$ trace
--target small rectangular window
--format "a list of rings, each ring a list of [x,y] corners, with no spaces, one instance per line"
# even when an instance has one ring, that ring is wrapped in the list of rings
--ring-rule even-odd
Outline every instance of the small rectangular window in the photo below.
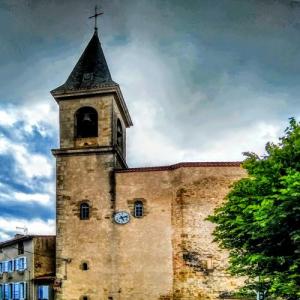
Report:
[[[4,284],[4,292],[3,290],[4,298],[5,300],[8,299],[9,299],[9,284]]]
[[[88,203],[82,203],[80,206],[80,219],[83,220],[88,220],[89,218],[89,214],[90,208]]]
[[[15,260],[15,270],[19,270],[22,271],[26,269],[27,267],[27,261],[26,257],[21,257],[16,259]]]
[[[140,218],[143,217],[144,211],[143,202],[141,201],[136,201],[134,205],[134,215],[136,218]]]
[[[49,298],[49,286],[47,285],[41,285],[39,286],[38,287],[38,300],[48,300]]]
[[[18,255],[20,255],[24,254],[24,244],[21,240],[21,242],[18,242]]]

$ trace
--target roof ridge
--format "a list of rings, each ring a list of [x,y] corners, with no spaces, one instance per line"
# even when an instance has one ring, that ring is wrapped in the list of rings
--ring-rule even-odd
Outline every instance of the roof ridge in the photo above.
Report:
[[[241,166],[242,162],[238,161],[224,162],[225,161],[221,162],[182,162],[170,165],[164,166],[159,166],[141,167],[124,169],[120,169],[114,170],[118,173],[133,172],[142,172],[157,171],[161,171],[174,170],[183,167],[237,167]]]
[[[30,234],[26,235],[20,235],[4,241],[0,241],[0,247],[6,246],[7,245],[14,244],[16,242],[24,240],[28,240],[37,237],[54,237],[57,235],[43,235],[33,234]]]

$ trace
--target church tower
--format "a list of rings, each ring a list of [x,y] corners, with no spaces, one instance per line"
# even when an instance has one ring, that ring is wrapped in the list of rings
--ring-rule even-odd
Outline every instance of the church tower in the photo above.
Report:
[[[60,140],[60,148],[53,150],[56,161],[56,220],[56,280],[54,286],[56,300],[140,300],[185,299],[212,300],[234,295],[235,291],[242,285],[243,279],[231,277],[226,271],[228,254],[213,243],[213,225],[206,219],[224,200],[233,183],[247,175],[238,162],[188,162],[167,166],[128,168],[126,164],[126,129],[133,125],[119,86],[112,79],[98,36],[96,24],[95,32],[79,60],[65,83],[51,92],[59,106]]]
[[[65,83],[51,92],[59,106],[60,148],[53,150],[56,161],[56,185],[57,189],[56,210],[57,214],[56,265],[56,299],[63,300],[112,299],[110,295],[113,278],[112,277],[114,251],[111,241],[114,229],[112,218],[114,212],[115,194],[114,169],[126,169],[126,128],[132,126],[132,122],[121,92],[119,85],[113,81],[99,40],[96,25],[95,32],[79,60]]]

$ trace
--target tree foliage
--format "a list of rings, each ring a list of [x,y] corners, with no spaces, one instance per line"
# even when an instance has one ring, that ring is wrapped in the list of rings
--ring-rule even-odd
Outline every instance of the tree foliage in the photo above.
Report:
[[[270,295],[287,299],[300,299],[300,124],[292,118],[284,136],[280,140],[278,144],[268,143],[266,147],[266,156],[260,157],[253,153],[245,153],[246,158],[242,165],[248,171],[248,176],[236,182],[229,193],[223,206],[217,209],[208,219],[217,224],[214,232],[215,240],[224,248],[228,249],[230,254],[230,264],[229,271],[236,275],[244,275],[249,278],[246,283],[246,287],[251,289],[256,288],[266,289]]]

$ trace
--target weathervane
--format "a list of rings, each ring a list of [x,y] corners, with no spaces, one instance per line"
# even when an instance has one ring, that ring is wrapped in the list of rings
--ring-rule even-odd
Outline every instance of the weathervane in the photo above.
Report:
[[[95,7],[95,13],[94,15],[89,17],[89,19],[95,18],[93,19],[95,19],[95,23],[94,28],[96,32],[98,28],[97,27],[97,17],[103,14],[103,12],[99,12],[98,14],[97,8],[97,4]]]

